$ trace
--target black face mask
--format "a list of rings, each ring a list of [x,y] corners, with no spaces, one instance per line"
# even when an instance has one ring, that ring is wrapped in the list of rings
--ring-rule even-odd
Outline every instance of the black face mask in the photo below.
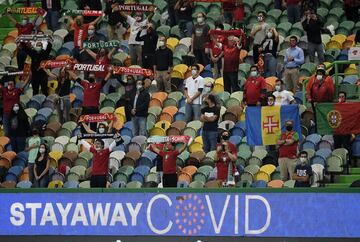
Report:
[[[292,131],[293,130],[293,126],[286,126],[286,130],[288,131]]]
[[[95,78],[89,78],[88,80],[90,83],[94,83],[95,82]]]
[[[228,135],[224,135],[223,134],[222,139],[225,141],[229,140],[229,136]]]

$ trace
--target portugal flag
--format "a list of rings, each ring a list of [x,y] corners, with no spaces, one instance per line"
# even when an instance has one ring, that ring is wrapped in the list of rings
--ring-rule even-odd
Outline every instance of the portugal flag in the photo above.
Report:
[[[352,103],[318,103],[316,107],[316,117],[318,133],[321,134],[332,134],[341,135],[352,134],[356,134],[360,133],[360,102],[356,102]]]

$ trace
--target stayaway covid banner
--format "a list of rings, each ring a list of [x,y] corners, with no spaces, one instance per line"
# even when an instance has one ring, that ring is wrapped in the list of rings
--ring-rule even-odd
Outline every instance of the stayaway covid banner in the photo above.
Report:
[[[151,193],[143,192],[133,193],[127,192],[113,193],[24,193],[1,193],[0,220],[0,235],[70,235],[145,236],[204,236],[295,237],[317,237],[348,238],[360,237],[360,193],[265,193],[261,194],[229,193]]]

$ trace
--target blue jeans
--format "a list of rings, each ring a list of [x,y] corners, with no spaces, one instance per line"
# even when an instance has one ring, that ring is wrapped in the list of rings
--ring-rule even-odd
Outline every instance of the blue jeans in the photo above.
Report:
[[[135,116],[133,117],[132,118],[132,126],[133,124],[132,130],[133,136],[139,136],[139,135],[143,136],[147,136],[147,130],[146,126],[147,122],[147,117],[143,117]]]
[[[108,94],[109,94],[110,87],[113,87],[115,89],[119,87],[120,85],[119,81],[116,79],[108,79],[110,80],[106,81],[105,85],[103,87],[103,93]]]
[[[189,122],[193,120],[198,120],[200,119],[201,111],[201,105],[199,104],[190,104],[186,103],[185,108],[185,118],[186,122]]]
[[[59,15],[60,15],[59,11],[53,11],[49,10],[48,12],[47,10],[46,20],[48,28],[52,30],[53,32],[57,30],[59,27]]]
[[[277,63],[277,59],[271,54],[265,54],[264,60],[265,62],[265,77],[277,76],[276,75]]]
[[[299,21],[300,21],[300,7],[297,5],[291,5],[287,7],[287,11],[288,21],[293,24]]]
[[[3,116],[3,121],[2,119],[4,131],[5,136],[9,136],[10,122],[10,120],[9,115],[4,113]]]
[[[179,37],[183,38],[187,37],[191,37],[193,30],[193,23],[190,21],[186,21],[182,20],[179,22],[180,34],[181,36]]]
[[[46,188],[48,187],[49,179],[49,174],[46,174],[38,180],[34,179],[33,187],[36,188]]]
[[[216,131],[209,131],[203,130],[202,133],[203,146],[204,152],[209,153],[207,152],[212,151],[216,149],[216,147],[218,136],[218,132]]]

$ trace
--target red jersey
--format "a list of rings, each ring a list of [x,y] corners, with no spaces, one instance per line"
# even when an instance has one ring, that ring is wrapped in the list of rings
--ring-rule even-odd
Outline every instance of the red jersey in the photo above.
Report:
[[[226,181],[228,177],[228,167],[231,161],[228,155],[222,152],[217,152],[217,154],[218,160],[216,164],[217,170],[217,179],[224,181]],[[231,154],[235,155],[236,157],[237,153],[235,145],[229,142],[228,143]],[[236,170],[236,165],[237,164],[233,163],[233,167],[232,174],[233,174],[233,176],[237,169]],[[218,144],[217,147],[217,148],[222,145],[220,144]]]
[[[310,100],[314,102],[330,102],[333,100],[334,92],[334,84],[332,78],[329,76],[326,77],[324,81],[320,84],[320,80],[319,82],[314,75],[309,80],[306,87],[308,100]]]
[[[179,154],[178,150],[168,151],[161,150],[159,153],[159,154],[163,159],[163,173],[166,174],[175,174],[177,171],[177,167],[176,163],[177,157]]]
[[[221,53],[222,52],[222,48],[220,48],[215,44],[216,43],[212,41],[211,44],[211,49],[214,57],[218,57]],[[214,37],[218,43],[219,43],[223,44],[225,40],[225,37],[222,35],[215,35]]]
[[[81,50],[83,46],[83,42],[88,36],[88,32],[89,24],[83,24],[82,28],[79,28],[77,24],[74,24],[74,47],[80,47]]]
[[[255,78],[251,77],[249,77],[246,81],[244,85],[244,99],[247,103],[248,104],[252,105],[256,105],[259,100],[261,103],[261,99],[264,97],[264,93],[263,95],[262,90],[266,89],[266,82],[264,78],[260,76],[259,76]]]
[[[98,153],[94,147],[91,147],[90,150],[91,153],[93,153],[92,170],[92,175],[107,175],[108,173],[108,165],[110,152],[108,148],[104,149],[99,152]]]
[[[237,6],[233,12],[233,15],[234,21],[238,22],[242,22],[244,20],[245,16],[245,12],[244,5],[242,4],[238,6]]]
[[[82,85],[84,89],[83,93],[84,93],[83,107],[97,107],[99,106],[100,92],[102,87],[101,83],[90,83],[85,81],[81,81],[81,85]]]
[[[287,6],[294,5],[298,5],[299,4],[299,0],[286,0],[286,2]]]
[[[296,140],[295,141],[292,145],[281,145],[279,148],[279,158],[286,158],[295,159],[297,156],[297,151],[299,136],[297,135],[299,134],[294,131],[290,132],[282,133],[281,136],[281,140],[292,139]]]
[[[96,64],[99,65],[106,65],[110,64],[110,61],[107,56],[105,56],[102,58],[98,55],[96,58]],[[107,71],[102,71],[104,72],[95,72],[95,77],[98,78],[104,79],[108,73]]]
[[[20,96],[23,90],[20,88],[16,88],[11,91],[10,92],[8,88],[2,88],[3,106],[3,112],[6,114],[10,114],[12,109],[14,105],[15,104],[20,102]]]
[[[238,72],[239,68],[240,58],[240,49],[235,46],[233,47],[224,46],[224,72]]]
[[[34,28],[34,24],[32,23],[27,23],[26,25],[22,25],[18,23],[14,26],[17,28],[18,32],[18,36],[23,35],[28,35],[32,34],[32,32]]]

